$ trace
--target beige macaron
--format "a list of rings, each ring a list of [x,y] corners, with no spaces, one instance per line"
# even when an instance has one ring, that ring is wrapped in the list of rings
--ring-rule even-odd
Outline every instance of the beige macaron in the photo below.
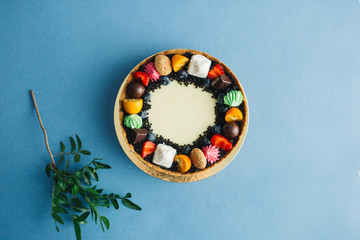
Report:
[[[155,67],[158,73],[163,76],[170,74],[172,72],[172,68],[170,59],[166,55],[160,54],[155,57]]]
[[[195,148],[191,151],[190,156],[190,157],[194,166],[200,169],[204,169],[205,168],[207,163],[206,158],[203,152],[198,148]]]

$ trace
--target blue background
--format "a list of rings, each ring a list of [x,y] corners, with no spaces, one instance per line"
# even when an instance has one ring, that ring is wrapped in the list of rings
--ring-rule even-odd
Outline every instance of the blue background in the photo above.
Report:
[[[76,133],[82,138],[84,147],[98,157],[102,157],[114,168],[100,172],[100,186],[106,188],[108,192],[133,193],[133,200],[142,207],[144,211],[138,212],[121,207],[119,211],[101,208],[101,213],[111,220],[111,229],[105,233],[91,222],[82,228],[83,239],[354,239],[360,239],[360,182],[358,174],[360,167],[360,56],[360,4],[357,0],[245,1],[133,1],[0,1],[0,101],[0,150],[1,154],[0,179],[1,186],[0,205],[0,239],[75,239],[70,219],[56,232],[50,213],[51,183],[43,170],[49,160],[29,92],[34,89],[53,153],[59,152],[59,140],[66,141]],[[240,152],[227,168],[212,177],[195,183],[181,184],[170,183],[156,179],[142,172],[126,157],[117,140],[113,124],[113,110],[116,94],[125,76],[141,60],[154,53],[172,48],[188,48],[201,50],[222,60],[239,78],[246,92],[250,107],[250,124],[247,138]]]

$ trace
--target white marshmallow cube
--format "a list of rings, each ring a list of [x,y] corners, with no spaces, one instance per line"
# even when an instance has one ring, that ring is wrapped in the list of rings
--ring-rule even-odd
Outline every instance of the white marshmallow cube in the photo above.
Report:
[[[166,168],[170,168],[171,167],[173,162],[176,155],[176,149],[175,149],[170,146],[163,144],[158,144],[155,150],[153,158],[153,163]]]
[[[210,71],[211,60],[210,60],[204,56],[197,54],[196,54],[192,56],[188,67],[188,73],[191,75],[202,78],[206,78],[208,75],[209,69]]]

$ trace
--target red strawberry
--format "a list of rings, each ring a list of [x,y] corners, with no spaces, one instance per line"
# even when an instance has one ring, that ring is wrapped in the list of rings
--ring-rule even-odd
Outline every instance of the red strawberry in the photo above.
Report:
[[[226,151],[229,151],[232,147],[232,143],[226,138],[221,135],[217,134],[215,134],[211,139],[211,145],[215,146]]]
[[[134,79],[138,79],[142,81],[143,85],[146,86],[149,84],[149,78],[147,74],[144,72],[138,71],[133,74]]]
[[[223,69],[220,64],[216,64],[210,72],[209,70],[208,76],[211,80],[215,80],[217,78],[221,75],[224,75],[225,74]]]
[[[145,141],[147,142],[144,142],[142,151],[141,155],[143,159],[144,158],[154,152],[156,148],[156,144],[150,141]]]

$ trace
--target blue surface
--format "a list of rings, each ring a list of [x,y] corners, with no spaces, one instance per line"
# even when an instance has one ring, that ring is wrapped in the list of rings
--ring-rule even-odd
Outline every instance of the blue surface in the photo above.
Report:
[[[122,208],[118,211],[106,209],[100,211],[111,220],[111,229],[105,233],[91,222],[83,228],[83,239],[285,239],[360,239],[360,181],[358,175],[360,168],[360,110],[360,5],[357,0],[319,1],[308,0],[293,1],[185,1],[179,5],[177,1],[165,1],[151,4],[147,1],[67,1],[0,1],[0,87],[1,91],[0,140],[1,163],[0,180],[2,187],[0,214],[0,239],[74,239],[73,228],[68,218],[59,235],[56,231],[50,213],[51,183],[44,173],[44,167],[49,160],[29,93],[34,88],[52,151],[59,152],[58,142],[76,133],[82,137],[84,146],[113,166],[113,170],[100,172],[100,185],[109,191],[121,193],[132,192],[134,201],[142,207],[143,211],[137,212]],[[141,171],[126,157],[117,140],[113,125],[113,109],[115,97],[124,77],[139,61],[156,52],[173,48],[189,48],[203,51],[223,60],[241,80],[249,101],[251,117],[247,139],[238,155],[230,165],[215,176],[202,181],[188,184],[168,183],[149,176]]]

